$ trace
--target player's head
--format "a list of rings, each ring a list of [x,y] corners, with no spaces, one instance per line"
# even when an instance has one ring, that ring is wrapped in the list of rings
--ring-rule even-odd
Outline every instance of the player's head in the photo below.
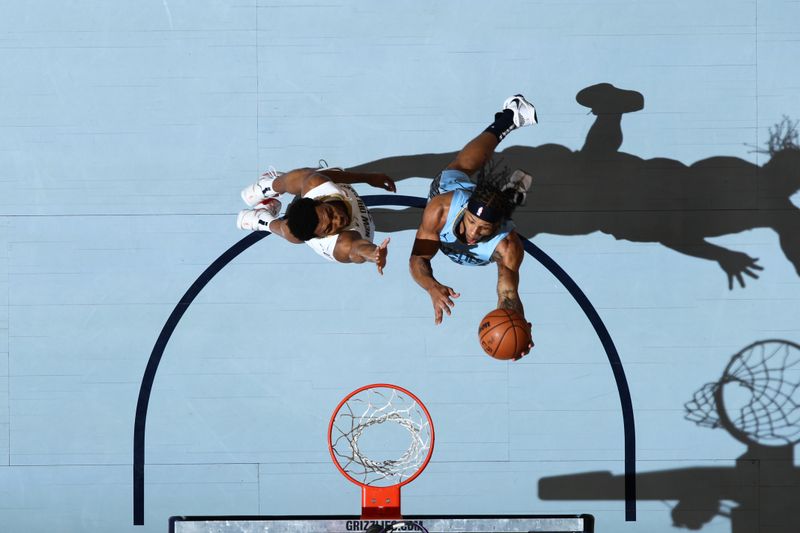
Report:
[[[332,203],[309,198],[298,198],[289,205],[285,216],[289,229],[295,237],[303,241],[307,241],[313,238],[320,238],[340,233],[348,223],[347,216]]]
[[[318,223],[314,232],[317,237],[324,237],[339,234],[348,225],[350,221],[345,208],[340,200],[332,199],[329,200],[323,199],[317,202],[315,207]]]
[[[495,235],[503,222],[510,218],[516,205],[513,196],[513,191],[503,191],[495,184],[487,180],[479,181],[470,198],[463,218],[464,228],[464,235],[468,244],[474,244]]]
[[[294,236],[303,241],[307,241],[316,237],[315,231],[319,223],[319,219],[316,209],[316,204],[320,202],[310,198],[297,198],[288,206],[285,216],[289,229]]]

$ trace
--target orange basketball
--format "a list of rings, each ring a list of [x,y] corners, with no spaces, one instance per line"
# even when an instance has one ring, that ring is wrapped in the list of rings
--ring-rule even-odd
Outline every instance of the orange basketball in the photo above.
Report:
[[[514,359],[528,347],[531,341],[528,326],[524,317],[516,311],[511,309],[496,309],[487,314],[481,321],[478,330],[479,340],[482,347],[487,354],[497,359],[504,360]]]

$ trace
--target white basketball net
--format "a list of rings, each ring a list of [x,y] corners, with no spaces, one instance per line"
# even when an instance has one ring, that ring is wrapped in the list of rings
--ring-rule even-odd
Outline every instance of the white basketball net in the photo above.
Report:
[[[347,400],[336,413],[331,431],[331,448],[340,466],[352,479],[366,485],[382,487],[398,484],[412,476],[422,467],[430,450],[433,433],[429,419],[424,411],[415,400],[402,392],[391,388],[382,387],[367,389]],[[366,456],[360,448],[359,441],[364,435],[365,431],[388,422],[397,424],[407,431],[410,438],[408,449],[397,459],[373,460]]]

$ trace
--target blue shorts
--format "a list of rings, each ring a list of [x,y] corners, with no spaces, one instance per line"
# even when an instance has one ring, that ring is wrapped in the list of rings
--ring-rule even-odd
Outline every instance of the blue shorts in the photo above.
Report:
[[[429,194],[429,200],[438,195],[460,189],[467,191],[471,191],[475,188],[475,184],[471,182],[469,176],[460,170],[452,169],[445,169],[438,175],[432,181]]]

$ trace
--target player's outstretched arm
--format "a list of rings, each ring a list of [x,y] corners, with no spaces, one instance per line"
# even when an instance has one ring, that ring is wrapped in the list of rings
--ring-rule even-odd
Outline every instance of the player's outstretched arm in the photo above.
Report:
[[[519,286],[519,271],[524,255],[524,249],[516,232],[512,232],[497,246],[491,259],[498,265],[498,281],[497,286],[498,302],[497,307],[503,309],[512,309],[524,316],[524,309],[518,292]]]
[[[361,238],[359,234],[351,231],[340,233],[333,254],[335,259],[342,263],[359,263],[370,262],[375,263],[379,274],[383,274],[386,263],[390,238],[386,238],[380,245],[376,245],[368,240]]]
[[[380,188],[392,192],[396,192],[396,186],[394,181],[388,176],[382,173],[370,173],[352,172],[344,170],[338,170],[328,169],[326,170],[319,170],[318,173],[323,175],[336,183],[344,183],[348,184],[359,183],[365,183],[377,188]]]
[[[431,260],[438,250],[440,244],[439,233],[444,225],[447,214],[445,207],[449,206],[449,196],[437,196],[430,201],[423,214],[423,219],[416,235],[409,262],[409,267],[412,278],[428,293],[432,301],[435,317],[435,324],[440,324],[444,313],[451,316],[451,309],[454,305],[453,299],[457,298],[461,295],[453,289],[438,282],[433,275]]]
[[[276,193],[287,193],[295,195],[299,195],[304,194],[303,187],[307,180],[317,172],[315,168],[298,168],[285,173],[274,179],[271,186]],[[320,180],[317,185],[325,181],[321,175]]]
[[[727,275],[730,290],[734,289],[734,277],[738,282],[741,288],[745,288],[745,280],[743,274],[755,279],[760,278],[756,272],[764,269],[757,263],[758,259],[751,257],[744,253],[725,248],[707,241],[703,237],[689,238],[684,237],[681,243],[661,242],[666,246],[681,253],[694,257],[716,261]]]
[[[337,170],[320,170],[312,168],[299,168],[288,172],[276,178],[272,183],[272,189],[277,193],[287,193],[295,195],[303,195],[312,189],[326,182],[331,181],[338,183],[364,183],[396,193],[396,187],[394,181],[384,174],[376,173],[359,173]]]
[[[517,233],[512,231],[497,247],[492,257],[498,267],[498,281],[497,285],[498,301],[497,307],[501,309],[512,309],[520,313],[524,318],[524,309],[519,294],[519,272],[524,256],[524,249],[521,241]],[[527,354],[533,346],[532,342],[516,359],[520,358]],[[529,331],[532,325],[528,322]]]

